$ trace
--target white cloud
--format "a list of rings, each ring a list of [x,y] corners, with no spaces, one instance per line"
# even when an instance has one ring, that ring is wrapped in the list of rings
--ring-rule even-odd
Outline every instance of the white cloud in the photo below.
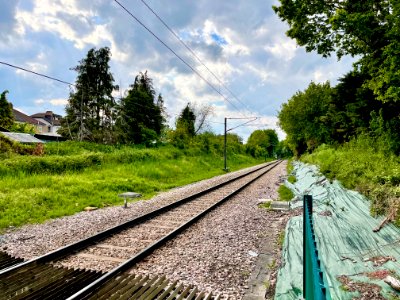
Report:
[[[47,101],[51,104],[55,106],[66,106],[64,105],[68,104],[68,100],[66,99],[50,99],[52,100]]]
[[[41,99],[38,99],[33,102],[37,105],[41,105],[45,103],[45,100]]]
[[[35,105],[43,107],[50,104],[54,106],[64,106],[69,103],[67,99],[58,98],[54,98],[52,99],[47,99],[49,100],[42,99],[38,99],[34,101]]]
[[[280,37],[275,37],[273,43],[269,44],[268,44],[264,47],[265,51],[269,52],[270,53],[276,57],[283,60],[288,61],[292,60],[295,57],[297,49],[297,46],[295,41],[288,38],[282,37],[278,36]]]

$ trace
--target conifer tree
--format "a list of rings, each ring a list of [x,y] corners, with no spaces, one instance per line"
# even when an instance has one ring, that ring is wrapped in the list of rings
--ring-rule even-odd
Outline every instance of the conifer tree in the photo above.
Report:
[[[5,128],[9,128],[14,124],[13,108],[12,104],[7,101],[6,95],[8,92],[7,90],[3,92],[2,92],[0,96],[0,126]]]
[[[117,112],[116,109],[117,105],[112,94],[113,90],[118,90],[118,86],[114,85],[114,79],[109,67],[109,63],[111,54],[109,48],[105,47],[97,50],[93,48],[88,51],[86,58],[80,61],[79,65],[72,69],[78,73],[75,85],[76,89],[70,93],[69,102],[66,108],[66,116],[63,120],[60,132],[63,136],[79,141],[86,140],[104,143],[111,143],[115,140],[114,125]]]
[[[143,73],[141,71],[135,78],[134,83],[128,91],[126,96],[121,100],[120,109],[120,118],[118,122],[123,142],[138,144],[149,144],[159,139],[162,130],[165,125],[166,118],[163,98],[160,93],[156,101],[155,97],[156,93],[154,89],[152,79],[148,76],[147,71]]]

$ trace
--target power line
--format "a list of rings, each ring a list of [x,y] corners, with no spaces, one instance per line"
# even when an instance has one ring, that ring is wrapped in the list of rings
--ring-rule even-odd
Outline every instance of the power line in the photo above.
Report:
[[[189,68],[199,77],[204,81],[217,93],[222,97],[224,98],[224,100],[231,104],[235,109],[239,111],[239,110],[236,105],[232,102],[226,97],[206,79],[188,63],[180,56],[160,38],[143,23],[131,12],[117,0],[113,0],[124,10],[143,27],[171,52]]]
[[[197,60],[197,61],[205,67],[209,73],[211,73],[216,80],[231,94],[234,98],[246,108],[248,107],[226,86],[217,76],[216,76],[214,72],[210,70],[207,66],[198,56],[175,32],[155,11],[143,0],[140,1],[156,16],[159,20],[175,37]]]
[[[59,82],[70,86],[76,86],[73,84],[56,78],[30,70],[17,66],[4,62],[0,61],[0,64],[6,65],[13,68],[20,70],[37,75],[38,76],[44,77],[51,80]]]
[[[57,78],[40,73],[27,69],[4,62],[0,61],[0,64],[6,65],[19,70],[33,74],[37,76],[44,77],[48,79],[62,83],[67,85],[76,87],[76,85]],[[151,106],[147,106],[137,103],[131,103],[134,105],[146,108],[151,108]],[[123,97],[115,97],[115,99],[121,100],[125,98]]]

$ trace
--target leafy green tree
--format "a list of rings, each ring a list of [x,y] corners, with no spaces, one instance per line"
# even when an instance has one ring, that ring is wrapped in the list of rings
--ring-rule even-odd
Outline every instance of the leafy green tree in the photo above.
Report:
[[[79,141],[85,140],[103,143],[111,143],[115,141],[114,125],[117,112],[117,105],[112,93],[114,90],[118,90],[118,86],[114,85],[114,79],[109,67],[109,63],[111,54],[109,48],[105,47],[97,50],[93,48],[88,51],[86,58],[80,61],[78,66],[72,69],[78,73],[75,85],[75,91],[71,91],[66,108],[66,115],[61,122],[62,127],[59,132],[64,136]]]
[[[153,87],[152,79],[148,76],[147,71],[144,73],[140,72],[135,78],[134,83],[128,91],[126,96],[121,100],[120,109],[120,118],[117,123],[120,129],[122,141],[129,143],[142,144],[150,144],[159,139],[166,122],[166,116],[163,98],[159,94],[156,101],[155,97],[156,93]]]
[[[14,122],[13,107],[11,103],[7,101],[6,94],[9,92],[6,90],[1,93],[0,98],[0,126],[6,128],[10,128],[13,124]]]
[[[249,153],[254,157],[264,157],[265,159],[268,157],[273,157],[276,153],[276,149],[279,142],[277,134],[275,131],[276,130],[269,129],[265,130],[255,130],[250,136],[248,140],[246,145],[246,149],[247,153]]]
[[[339,79],[339,83],[332,89],[332,96],[330,99],[327,114],[321,119],[330,129],[330,136],[333,142],[342,143],[347,141],[361,133],[365,133],[369,130],[369,126],[371,119],[371,112],[380,110],[384,104],[376,99],[372,91],[363,85],[369,76],[356,71],[352,71]]]
[[[196,132],[195,127],[196,116],[194,111],[189,102],[184,109],[182,111],[179,116],[177,120],[176,125],[177,130],[181,130],[182,131],[190,137],[191,137],[195,136]]]
[[[329,82],[322,84],[318,84],[311,82],[307,89],[303,92],[297,92],[288,102],[283,104],[281,110],[278,115],[280,127],[286,132],[288,145],[295,155],[300,155],[308,150],[311,151],[319,145],[323,143],[328,143],[332,141],[330,136],[331,128],[327,126],[325,117],[328,111],[329,105],[331,103],[332,91]]]
[[[315,50],[325,57],[335,52],[339,58],[344,55],[348,55],[360,57],[357,67],[370,76],[366,81],[366,85],[373,90],[378,99],[384,102],[397,102],[400,98],[400,60],[399,56],[400,36],[400,5],[399,1],[373,0],[356,1],[350,0],[317,0],[313,1],[303,0],[280,0],[281,5],[272,7],[280,18],[289,24],[288,36],[295,39],[299,45],[305,46],[307,51]]]
[[[171,132],[170,139],[173,145],[177,146],[177,147],[182,149],[187,147],[192,141],[196,134],[195,125],[196,119],[196,115],[193,107],[188,103],[179,115],[176,121],[176,129]]]
[[[14,132],[25,133],[34,134],[36,133],[36,129],[34,125],[26,123],[24,123],[14,122],[13,125],[8,128],[10,131]]]
[[[277,146],[276,153],[278,158],[288,158],[293,156],[293,153],[290,148],[286,139],[284,140],[279,142]]]

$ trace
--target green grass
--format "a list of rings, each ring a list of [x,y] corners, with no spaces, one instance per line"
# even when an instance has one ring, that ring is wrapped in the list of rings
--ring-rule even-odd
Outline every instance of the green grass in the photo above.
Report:
[[[289,180],[287,181],[293,184],[297,181],[296,177],[292,175],[290,175],[287,180]]]
[[[129,147],[115,147],[85,143],[68,143],[64,145],[58,144],[46,145],[46,155],[42,157],[22,156],[12,155],[0,161],[0,232],[12,226],[19,226],[29,223],[38,223],[46,220],[76,213],[83,210],[87,206],[103,207],[111,205],[122,205],[123,200],[116,195],[129,190],[143,194],[142,199],[149,199],[158,192],[218,175],[223,174],[223,159],[222,155],[199,153],[195,154],[176,149],[172,147],[163,147],[156,149],[148,149]],[[230,154],[228,160],[229,167],[233,171],[262,162],[245,155],[239,154]]]
[[[284,229],[279,233],[278,240],[278,244],[282,250],[283,246],[285,237],[285,231]]]
[[[371,201],[371,211],[372,215],[380,215],[389,213],[391,209],[397,210],[397,216],[395,223],[400,226],[400,160],[399,156],[382,151],[375,146],[376,144],[372,139],[365,137],[361,137],[337,148],[331,147],[324,145],[320,147],[313,153],[302,157],[302,161],[318,165],[322,173],[331,179],[336,178],[347,188],[357,190],[368,197]]]
[[[281,201],[290,201],[294,196],[293,192],[287,187],[283,184],[281,185],[280,185],[278,189],[279,199]]]

